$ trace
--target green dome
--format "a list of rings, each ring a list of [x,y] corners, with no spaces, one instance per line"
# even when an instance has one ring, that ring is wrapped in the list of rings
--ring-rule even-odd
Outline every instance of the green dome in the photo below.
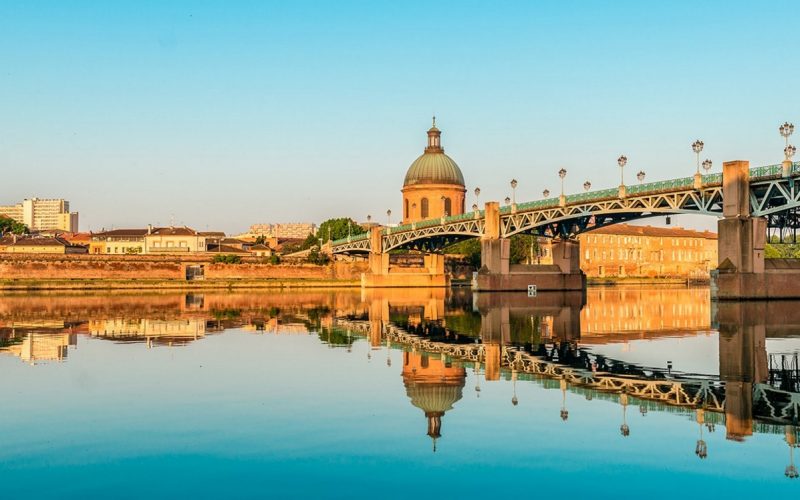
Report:
[[[405,177],[404,186],[423,184],[453,184],[464,186],[465,184],[463,174],[457,164],[448,156],[442,152],[426,152],[415,160],[409,168]]]

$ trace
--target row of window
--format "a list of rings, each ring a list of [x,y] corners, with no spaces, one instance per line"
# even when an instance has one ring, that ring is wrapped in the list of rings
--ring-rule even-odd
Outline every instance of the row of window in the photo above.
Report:
[[[424,219],[425,218],[429,217],[430,210],[429,207],[429,202],[428,198],[422,198],[420,201],[420,217]],[[452,215],[452,201],[450,197],[446,197],[444,201],[444,212],[445,216]],[[404,218],[410,218],[409,201],[408,199],[404,199]],[[413,204],[411,208],[416,208]]]
[[[612,243],[623,244],[633,244],[652,243],[656,238],[652,237],[624,236],[612,235],[589,235],[585,238],[587,243],[604,244]],[[669,242],[670,246],[674,246],[695,247],[703,245],[704,240],[697,238],[669,238]],[[658,237],[659,246],[664,244],[664,237]]]

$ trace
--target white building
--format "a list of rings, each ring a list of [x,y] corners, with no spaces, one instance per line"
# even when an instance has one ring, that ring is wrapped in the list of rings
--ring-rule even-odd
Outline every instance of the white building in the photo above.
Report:
[[[24,224],[32,231],[57,230],[69,232],[77,232],[79,225],[77,212],[69,212],[69,202],[63,199],[47,199],[31,198],[14,205],[0,206],[0,215],[4,215]]]

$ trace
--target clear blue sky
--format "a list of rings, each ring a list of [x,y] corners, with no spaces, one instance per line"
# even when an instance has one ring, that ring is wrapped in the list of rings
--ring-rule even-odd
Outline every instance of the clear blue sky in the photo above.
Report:
[[[83,230],[174,222],[234,232],[256,222],[319,221],[333,215],[384,220],[387,207],[400,212],[400,187],[407,167],[422,151],[432,112],[437,115],[445,149],[462,167],[469,188],[482,187],[482,200],[505,198],[511,177],[519,179],[518,200],[539,198],[544,187],[557,190],[557,169],[568,168],[567,188],[576,192],[587,178],[598,188],[618,185],[617,157],[623,153],[629,157],[628,180],[641,168],[649,181],[692,174],[695,166],[690,142],[702,138],[717,171],[724,160],[749,159],[754,165],[781,161],[783,144],[776,127],[785,120],[800,122],[797,49],[799,2],[341,2],[155,2],[1,1],[0,14],[0,204],[32,196],[68,198],[80,215]]]

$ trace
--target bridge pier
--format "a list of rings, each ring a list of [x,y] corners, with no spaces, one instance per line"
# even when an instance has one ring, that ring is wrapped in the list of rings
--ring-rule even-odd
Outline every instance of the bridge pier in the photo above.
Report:
[[[577,240],[554,240],[552,247],[553,265],[519,265],[510,263],[511,240],[500,237],[500,220],[499,203],[490,201],[485,208],[486,219],[483,237],[481,241],[481,267],[477,276],[477,291],[527,291],[529,285],[536,285],[538,291],[578,291],[585,289],[586,277],[580,269],[580,247]]]
[[[725,384],[725,397],[726,435],[728,439],[740,441],[752,434],[753,424],[753,400],[754,384],[764,383],[768,377],[768,365],[766,347],[766,327],[761,313],[762,309],[752,302],[728,302],[719,305],[717,316],[719,335],[719,370],[720,378]]]
[[[362,288],[428,287],[450,287],[450,277],[445,271],[444,255],[436,254],[425,254],[423,258],[423,266],[419,268],[413,268],[393,266],[390,261],[390,254],[382,251],[382,227],[372,227],[370,233],[369,272],[362,273],[361,280]]]
[[[749,173],[749,161],[734,161],[723,163],[723,218],[718,221],[718,245],[719,267],[711,273],[711,284],[712,300],[762,300],[788,298],[800,298],[800,266],[796,262],[785,259],[773,259],[765,260],[764,251],[766,243],[767,223],[765,218],[751,216]]]

